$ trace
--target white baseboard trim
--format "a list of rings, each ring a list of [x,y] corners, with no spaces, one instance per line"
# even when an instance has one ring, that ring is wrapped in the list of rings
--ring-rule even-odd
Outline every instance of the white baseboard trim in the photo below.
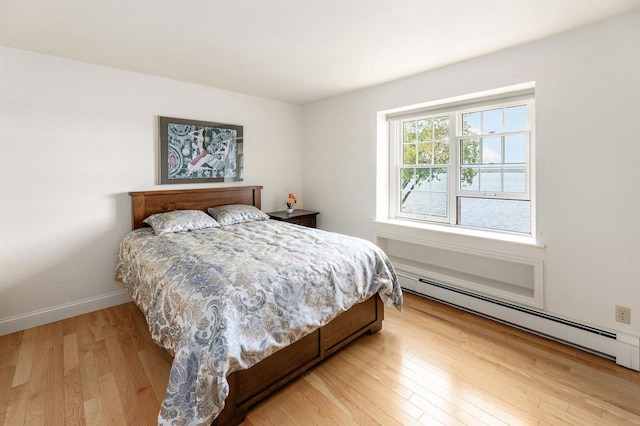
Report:
[[[0,336],[61,320],[117,305],[130,302],[132,299],[125,291],[121,290],[115,292],[64,304],[48,308],[6,318],[0,319]]]
[[[640,372],[640,337],[617,332],[613,332],[570,321],[529,308],[519,306],[482,296],[476,296],[466,291],[426,280],[409,273],[397,270],[401,286],[405,289],[438,301],[547,338],[558,341],[615,361],[617,364]]]

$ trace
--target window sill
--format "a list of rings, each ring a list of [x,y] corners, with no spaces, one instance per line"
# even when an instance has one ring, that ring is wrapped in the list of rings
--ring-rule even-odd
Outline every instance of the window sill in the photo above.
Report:
[[[539,308],[543,307],[543,268],[546,251],[543,245],[536,243],[532,237],[496,233],[465,228],[457,228],[441,225],[418,223],[406,220],[390,219],[374,220],[374,230],[373,241],[386,252],[399,274],[408,274],[414,281],[419,278],[424,278],[438,282],[514,303]]]
[[[374,238],[381,237],[451,250],[463,252],[471,252],[489,257],[516,258],[543,260],[545,256],[545,246],[536,242],[533,237],[499,233],[466,228],[462,228],[426,223],[420,223],[408,220],[394,219],[381,219],[374,222]]]
[[[406,228],[429,231],[437,233],[454,235],[499,242],[504,242],[540,248],[544,248],[544,245],[537,243],[534,237],[528,236],[505,233],[486,231],[476,229],[435,224],[431,223],[426,223],[402,219],[380,219],[373,222],[376,224],[391,225]]]

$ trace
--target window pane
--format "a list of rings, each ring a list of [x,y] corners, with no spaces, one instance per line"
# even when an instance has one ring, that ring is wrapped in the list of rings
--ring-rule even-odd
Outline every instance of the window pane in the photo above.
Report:
[[[415,209],[414,192],[412,191],[403,191],[402,193],[401,206],[401,211],[407,213],[413,213]]]
[[[481,112],[477,112],[473,113],[463,114],[463,122],[462,127],[463,125],[462,132],[463,136],[480,134],[482,133]]]
[[[447,215],[447,194],[439,192],[431,192],[431,214],[435,216],[446,217]]]
[[[460,219],[459,224],[469,226],[497,230],[509,231],[521,233],[530,233],[530,201],[490,199],[459,197],[459,213]]]
[[[511,135],[505,137],[505,154],[504,152],[505,159],[505,163],[525,163],[526,159],[526,150],[525,135]]]
[[[512,131],[527,130],[527,108],[526,104],[521,106],[518,106],[506,108],[506,116],[505,131]]]
[[[401,179],[402,177],[401,189],[404,191],[408,189],[411,189],[414,182],[414,170],[416,169],[410,168],[405,168],[401,169]]]
[[[432,141],[427,143],[418,143],[418,164],[433,164],[433,145]]]
[[[462,164],[479,164],[480,158],[479,151],[480,143],[480,139],[462,139],[461,142],[462,147],[461,152],[461,160]]]
[[[418,120],[418,140],[422,142],[425,141],[432,141],[432,134],[433,130],[432,125],[433,119],[425,119],[423,120]]]
[[[502,174],[500,168],[487,167],[485,168],[481,168],[480,185],[480,191],[502,192]]]
[[[430,178],[431,176],[430,169],[426,168],[416,169],[416,188],[423,191],[430,191]]]
[[[415,168],[402,168],[401,171],[402,182],[401,185],[401,211],[408,213],[413,213],[415,204],[414,200],[415,184]]]
[[[446,117],[440,117],[434,118],[433,122],[434,132],[434,140],[445,141],[449,140],[450,127],[449,126],[449,118],[445,116]]]
[[[482,164],[502,164],[502,156],[501,137],[491,137],[489,138],[482,138]]]
[[[475,191],[479,191],[479,172],[477,167],[462,167],[461,170],[460,182],[461,190]]]
[[[416,123],[415,121],[412,121],[408,122],[404,122],[403,125],[403,143],[412,143],[416,141]]]
[[[447,168],[434,168],[432,170],[431,191],[447,192]]]
[[[524,167],[506,167],[504,170],[504,192],[525,193],[526,191],[526,173]]]
[[[403,164],[406,165],[415,165],[416,163],[416,145],[414,144],[407,144],[403,145]]]
[[[449,164],[449,142],[437,142],[433,145],[435,145],[435,150],[434,155],[435,153],[434,162],[436,164]]]
[[[486,134],[494,132],[503,132],[503,110],[501,107],[500,109],[488,110],[482,112],[483,123],[483,133]]]
[[[431,213],[430,192],[415,192],[415,197],[414,212],[415,214],[430,215]]]

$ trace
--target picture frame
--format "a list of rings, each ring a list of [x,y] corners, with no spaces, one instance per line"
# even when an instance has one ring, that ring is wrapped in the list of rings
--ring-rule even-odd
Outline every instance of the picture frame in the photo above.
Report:
[[[159,116],[159,184],[199,183],[214,182],[230,182],[243,180],[243,126],[186,119]]]

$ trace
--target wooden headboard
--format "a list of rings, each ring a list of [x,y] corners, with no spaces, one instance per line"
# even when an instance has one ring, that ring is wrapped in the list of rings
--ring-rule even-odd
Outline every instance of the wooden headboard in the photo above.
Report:
[[[205,210],[209,207],[231,204],[246,204],[261,208],[261,192],[262,186],[235,186],[233,187],[196,189],[131,192],[129,194],[132,198],[132,228],[136,229],[145,226],[143,220],[152,214],[176,210]]]

